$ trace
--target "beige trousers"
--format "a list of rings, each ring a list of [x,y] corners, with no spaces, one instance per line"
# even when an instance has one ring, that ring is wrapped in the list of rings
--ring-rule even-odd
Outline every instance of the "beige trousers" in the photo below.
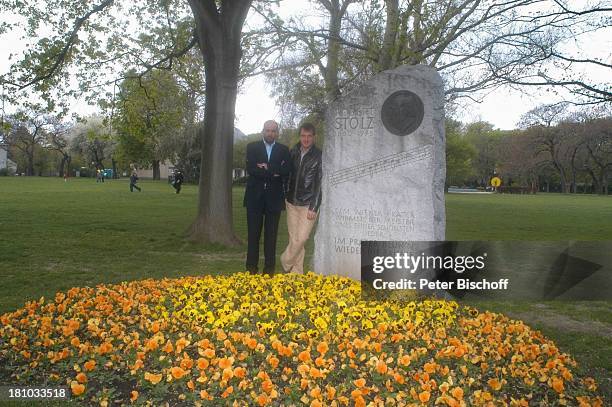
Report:
[[[316,219],[310,220],[307,219],[308,206],[295,206],[286,201],[287,222],[289,238],[289,242],[287,247],[281,255],[280,259],[282,266],[285,271],[289,271],[297,273],[303,273],[303,267],[305,251],[304,245],[308,239]]]

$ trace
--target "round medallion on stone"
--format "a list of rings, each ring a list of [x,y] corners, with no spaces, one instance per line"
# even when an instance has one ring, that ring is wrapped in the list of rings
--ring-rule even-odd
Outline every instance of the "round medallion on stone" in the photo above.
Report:
[[[393,134],[399,136],[405,136],[410,134],[416,130],[422,122],[424,115],[424,106],[420,97],[416,94],[407,90],[401,90],[395,92],[388,97],[383,104],[381,111],[381,116],[382,122],[386,129]]]

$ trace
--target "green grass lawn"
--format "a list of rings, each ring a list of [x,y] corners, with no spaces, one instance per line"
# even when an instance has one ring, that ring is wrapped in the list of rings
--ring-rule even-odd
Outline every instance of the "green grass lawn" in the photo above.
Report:
[[[498,194],[484,195],[446,194],[447,226],[447,240],[612,240],[612,196],[548,194],[543,193],[535,195],[520,195]]]
[[[197,195],[195,186],[187,185],[178,196],[166,182],[141,181],[142,192],[130,193],[127,180],[116,180],[98,184],[93,179],[72,179],[65,183],[62,179],[44,178],[0,177],[0,313],[20,307],[26,301],[73,287],[147,278],[172,277],[210,273],[229,273],[243,270],[246,246],[231,249],[186,243],[184,232],[195,215]],[[526,195],[447,195],[447,240],[612,240],[612,197],[550,194]],[[587,372],[594,375],[602,385],[603,393],[609,393],[612,361],[612,310],[609,303],[491,303],[478,306],[504,312],[531,323],[576,357]],[[234,189],[234,210],[235,228],[241,239],[246,240],[246,220],[242,203],[243,189],[238,187]],[[284,217],[279,228],[278,255],[288,242]],[[312,237],[307,246],[307,262],[312,258]]]

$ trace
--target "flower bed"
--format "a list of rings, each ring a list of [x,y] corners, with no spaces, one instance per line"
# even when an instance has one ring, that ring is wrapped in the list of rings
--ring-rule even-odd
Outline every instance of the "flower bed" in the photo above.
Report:
[[[483,313],[450,301],[363,301],[359,283],[345,278],[302,275],[253,276],[241,273],[229,276],[154,280],[72,289],[49,300],[42,298],[0,318],[0,363],[4,368],[2,381],[17,384],[70,386],[73,396],[86,404],[215,405],[333,405],[436,405],[461,406],[484,405],[604,405],[596,396],[594,379],[577,377],[572,371],[576,363],[542,335],[524,324],[496,313]]]

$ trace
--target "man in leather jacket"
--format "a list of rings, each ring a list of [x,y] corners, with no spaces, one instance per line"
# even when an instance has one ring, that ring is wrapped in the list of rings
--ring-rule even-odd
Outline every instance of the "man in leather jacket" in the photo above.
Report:
[[[308,239],[315,222],[316,216],[321,203],[322,153],[320,149],[315,146],[315,127],[310,123],[303,123],[299,128],[300,140],[290,151],[292,164],[286,196],[287,223],[289,236],[289,242],[280,259],[284,271],[289,272],[303,273],[303,265],[305,252],[304,245]]]

